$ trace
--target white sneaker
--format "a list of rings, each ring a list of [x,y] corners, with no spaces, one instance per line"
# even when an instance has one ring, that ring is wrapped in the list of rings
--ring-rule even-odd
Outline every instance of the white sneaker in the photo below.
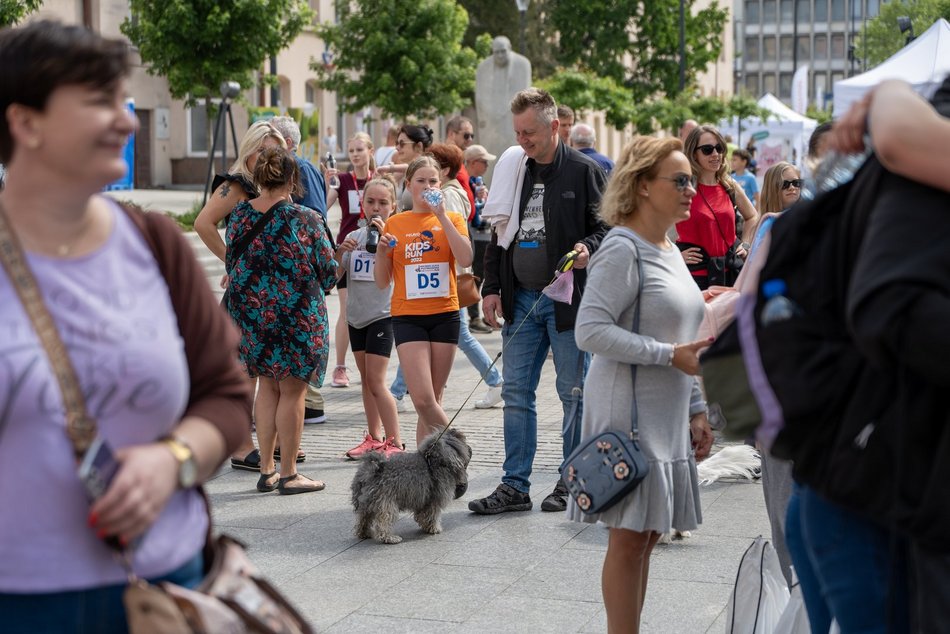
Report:
[[[400,413],[412,413],[413,409],[411,402],[407,402],[410,400],[404,397],[402,398],[395,398],[396,402],[397,410]]]
[[[499,386],[491,387],[480,400],[475,402],[474,407],[478,409],[489,409],[494,407],[502,402],[502,387],[500,384]]]

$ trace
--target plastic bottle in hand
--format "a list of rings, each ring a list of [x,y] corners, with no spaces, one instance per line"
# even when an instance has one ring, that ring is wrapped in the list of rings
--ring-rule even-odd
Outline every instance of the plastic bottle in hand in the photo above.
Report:
[[[801,310],[792,300],[785,296],[787,289],[786,281],[780,279],[773,279],[765,282],[762,287],[763,293],[767,299],[762,311],[760,320],[763,327],[788,320],[801,314]]]
[[[380,216],[375,214],[370,218],[370,222],[367,226],[366,251],[374,255],[376,253],[380,237],[379,228],[371,221]]]
[[[328,184],[330,188],[337,189],[340,187],[340,181],[338,175],[334,173],[329,179]],[[336,162],[333,156],[332,152],[328,152],[326,157],[327,167],[330,169],[336,169]]]

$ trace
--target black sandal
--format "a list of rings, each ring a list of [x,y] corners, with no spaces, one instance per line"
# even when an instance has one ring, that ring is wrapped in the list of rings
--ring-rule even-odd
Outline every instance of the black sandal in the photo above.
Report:
[[[260,476],[256,486],[258,491],[263,492],[271,492],[278,488],[280,480],[279,478],[277,482],[268,482],[273,476],[278,475],[276,471],[267,474],[263,473]]]
[[[298,464],[305,462],[307,457],[305,452],[301,450],[298,450],[295,462]],[[280,460],[280,450],[279,446],[275,448],[274,455],[274,459],[278,461]]]
[[[321,491],[325,489],[325,484],[321,481],[316,481],[306,477],[299,473],[290,476],[279,478],[277,485],[278,493],[284,495],[293,495],[303,493]],[[306,486],[287,487],[287,483],[300,479],[310,484]]]
[[[260,454],[258,449],[254,449],[243,458],[231,458],[230,460],[232,468],[242,470],[252,471],[256,472],[260,471]]]

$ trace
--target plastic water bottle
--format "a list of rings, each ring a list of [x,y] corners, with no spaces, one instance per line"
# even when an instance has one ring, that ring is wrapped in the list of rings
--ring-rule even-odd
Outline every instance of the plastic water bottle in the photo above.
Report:
[[[329,179],[328,184],[330,188],[337,189],[340,187],[340,181],[337,174],[333,174]],[[328,168],[332,169],[336,169],[336,162],[333,156],[332,152],[328,152],[326,158]]]
[[[787,288],[786,282],[781,279],[773,279],[765,282],[762,287],[766,300],[760,318],[762,326],[767,326],[788,320],[801,313],[800,308],[785,295]]]
[[[380,216],[374,214],[371,218],[367,228],[366,248],[367,252],[374,254],[376,253],[380,237],[380,233],[378,227],[372,223],[372,220]]]

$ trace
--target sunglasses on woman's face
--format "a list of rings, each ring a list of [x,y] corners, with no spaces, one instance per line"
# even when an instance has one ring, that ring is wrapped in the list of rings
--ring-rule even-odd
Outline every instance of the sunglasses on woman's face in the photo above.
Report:
[[[724,152],[724,149],[722,145],[718,143],[714,145],[710,144],[706,144],[698,146],[697,150],[701,151],[704,156],[710,156],[714,151],[721,156]]]
[[[674,185],[678,192],[682,192],[688,188],[696,189],[697,182],[694,176],[681,173],[671,177],[660,176],[657,178],[670,181],[674,183]]]
[[[785,180],[782,181],[781,189],[786,190],[792,187],[799,189],[801,189],[803,183],[803,179],[799,179]]]

